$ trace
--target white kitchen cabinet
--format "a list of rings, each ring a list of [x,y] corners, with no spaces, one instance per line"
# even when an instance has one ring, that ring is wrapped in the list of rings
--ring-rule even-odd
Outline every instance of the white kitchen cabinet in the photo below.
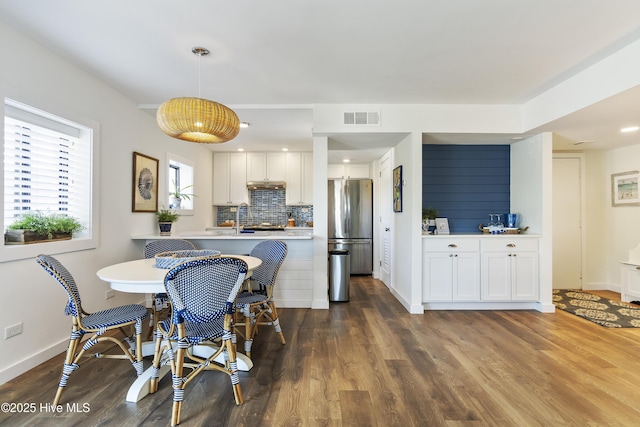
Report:
[[[275,152],[269,152],[265,153],[257,152],[246,153],[247,181],[285,181],[285,153]]]
[[[313,153],[285,153],[285,171],[286,193],[286,205],[313,205]]]
[[[539,271],[538,240],[522,238],[510,239],[505,235],[494,239],[483,239],[481,243],[482,261],[481,297],[483,301],[537,301],[539,297]]]
[[[246,185],[247,180],[246,167],[247,162],[245,153],[214,153],[213,158],[213,205],[237,205],[241,203],[248,203],[248,193]]]
[[[424,302],[448,301],[480,301],[480,262],[479,239],[445,239],[433,240],[425,239],[423,245],[423,298]]]
[[[622,281],[621,300],[625,302],[637,301],[640,300],[640,265],[629,263],[622,263]]]
[[[355,179],[370,178],[370,164],[329,164],[327,169],[328,179]]]

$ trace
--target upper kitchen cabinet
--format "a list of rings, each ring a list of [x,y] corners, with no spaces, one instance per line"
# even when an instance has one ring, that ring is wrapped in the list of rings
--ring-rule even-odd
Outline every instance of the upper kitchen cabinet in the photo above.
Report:
[[[313,205],[313,153],[285,153],[285,171],[286,193],[286,205]]]
[[[370,178],[370,164],[329,164],[327,172],[329,179],[353,179]]]
[[[265,153],[261,153],[247,153],[246,164],[247,172],[246,181],[285,181],[285,153],[271,152]]]
[[[248,191],[246,186],[247,178],[247,155],[244,153],[214,153],[213,158],[213,205],[237,205],[241,203],[248,203]]]

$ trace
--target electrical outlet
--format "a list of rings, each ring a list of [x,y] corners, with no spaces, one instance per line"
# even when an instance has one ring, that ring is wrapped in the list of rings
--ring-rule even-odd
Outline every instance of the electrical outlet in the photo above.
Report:
[[[308,212],[308,208],[303,208],[302,207],[301,212],[304,213]]]
[[[105,295],[105,299],[109,299],[114,298],[115,294],[115,291],[111,289],[110,289],[106,291]]]
[[[7,339],[20,334],[23,332],[23,324],[24,323],[20,322],[18,323],[4,328],[4,338]]]
[[[230,210],[231,213],[235,213],[237,209],[236,207],[231,207]]]

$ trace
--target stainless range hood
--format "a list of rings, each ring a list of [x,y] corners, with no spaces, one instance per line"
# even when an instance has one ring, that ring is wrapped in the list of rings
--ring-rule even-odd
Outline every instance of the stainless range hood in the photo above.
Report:
[[[278,190],[286,188],[286,183],[283,181],[247,181],[247,188],[250,190]]]

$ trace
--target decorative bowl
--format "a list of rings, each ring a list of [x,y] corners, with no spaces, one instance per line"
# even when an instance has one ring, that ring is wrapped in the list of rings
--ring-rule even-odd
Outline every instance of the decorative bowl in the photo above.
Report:
[[[181,250],[177,251],[170,251],[159,253],[155,255],[155,268],[170,269],[179,264],[194,259],[206,257],[216,257],[221,255],[221,252],[216,250]]]

